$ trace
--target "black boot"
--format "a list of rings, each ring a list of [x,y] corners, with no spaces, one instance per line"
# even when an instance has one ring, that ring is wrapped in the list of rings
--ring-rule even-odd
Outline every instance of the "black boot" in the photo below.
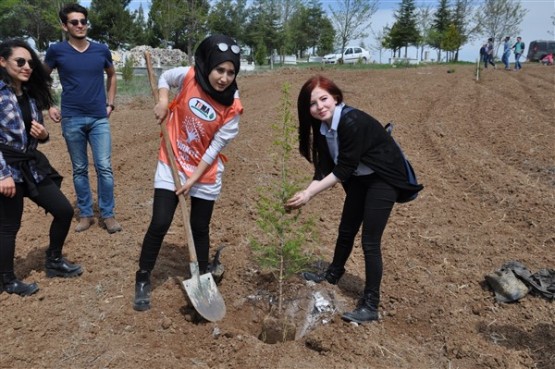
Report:
[[[150,271],[142,270],[136,271],[135,295],[133,308],[137,311],[144,311],[150,309],[150,298],[151,290],[150,275]]]
[[[0,279],[0,293],[4,291],[10,294],[16,294],[20,296],[28,296],[33,294],[39,290],[39,286],[35,283],[27,284],[17,279],[14,273],[10,272],[11,273],[2,273]]]
[[[50,278],[55,277],[60,277],[64,278],[75,277],[81,275],[83,271],[80,265],[71,263],[61,256],[61,252],[57,252],[47,251],[46,255],[46,261],[45,266],[46,272],[46,276]]]
[[[344,313],[342,316],[343,320],[351,322],[355,322],[361,324],[367,323],[373,321],[377,321],[379,318],[378,308],[379,302],[379,298],[377,298],[373,295],[369,294],[365,294],[359,301],[356,308],[351,312]]]
[[[302,273],[302,277],[308,281],[312,281],[316,283],[320,283],[325,280],[332,285],[336,285],[339,281],[343,274],[344,274],[345,270],[340,270],[332,269],[328,268],[325,272],[321,273],[305,272]]]

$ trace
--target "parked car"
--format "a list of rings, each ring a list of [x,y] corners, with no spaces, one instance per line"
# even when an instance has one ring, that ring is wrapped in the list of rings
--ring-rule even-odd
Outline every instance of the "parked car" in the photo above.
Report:
[[[360,62],[363,63],[368,63],[370,59],[370,55],[368,51],[360,47],[356,46],[346,46],[342,55],[341,49],[334,50],[334,53],[326,54],[323,58],[323,62],[327,64],[334,64],[338,63],[351,64]]]

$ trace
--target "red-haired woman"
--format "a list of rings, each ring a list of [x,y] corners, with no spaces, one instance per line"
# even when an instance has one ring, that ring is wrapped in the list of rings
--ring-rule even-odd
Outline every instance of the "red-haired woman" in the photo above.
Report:
[[[354,311],[341,315],[344,320],[362,323],[377,320],[382,272],[381,239],[394,203],[403,198],[412,196],[424,187],[409,183],[402,153],[397,145],[381,124],[374,118],[360,110],[346,107],[341,90],[334,82],[324,76],[314,76],[303,85],[298,97],[298,106],[300,154],[315,165],[313,180],[306,189],[295,194],[285,205],[291,209],[300,208],[316,195],[340,182],[346,193],[333,260],[324,273],[302,273],[305,279],[319,283],[325,281],[336,285],[345,272],[345,265],[351,253],[356,235],[362,224],[362,248],[364,253],[366,281],[363,295]]]

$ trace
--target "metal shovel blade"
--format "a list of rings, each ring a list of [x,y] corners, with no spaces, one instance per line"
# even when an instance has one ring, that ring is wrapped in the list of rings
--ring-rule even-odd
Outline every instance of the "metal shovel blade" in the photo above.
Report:
[[[211,273],[207,273],[200,275],[198,271],[198,264],[194,263],[191,263],[192,278],[182,281],[182,285],[187,293],[190,300],[198,313],[207,320],[214,322],[223,319],[226,313],[225,303],[219,291]]]

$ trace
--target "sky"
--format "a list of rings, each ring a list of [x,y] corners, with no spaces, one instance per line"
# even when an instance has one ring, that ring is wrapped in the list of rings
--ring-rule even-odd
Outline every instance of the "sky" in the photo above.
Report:
[[[521,0],[522,7],[528,10],[524,17],[520,27],[521,31],[507,36],[511,36],[511,41],[515,41],[517,36],[521,36],[528,49],[530,41],[537,40],[555,40],[555,28],[551,17],[555,16],[555,0]],[[381,0],[379,3],[379,9],[372,18],[370,34],[379,32],[387,25],[391,26],[394,21],[393,14],[395,10],[399,8],[400,0]],[[475,61],[479,56],[479,49],[488,37],[484,37],[464,45],[459,54],[459,60],[464,61]],[[129,7],[130,10],[138,9],[141,4],[147,14],[151,1],[149,0],[132,0]],[[371,36],[363,41],[369,48],[376,44],[375,37]],[[436,7],[440,0],[425,0],[423,1],[417,1],[417,4],[430,4]],[[381,62],[387,62],[391,55],[391,51],[382,52]],[[408,49],[408,58],[416,58],[416,48],[413,47]],[[333,0],[320,0],[325,9],[335,1]],[[373,60],[379,61],[379,53],[371,50]],[[79,2],[86,7],[90,7],[91,0],[83,0]],[[437,55],[435,50],[430,50],[430,58],[436,58]],[[359,44],[361,40],[356,40],[353,44]]]

